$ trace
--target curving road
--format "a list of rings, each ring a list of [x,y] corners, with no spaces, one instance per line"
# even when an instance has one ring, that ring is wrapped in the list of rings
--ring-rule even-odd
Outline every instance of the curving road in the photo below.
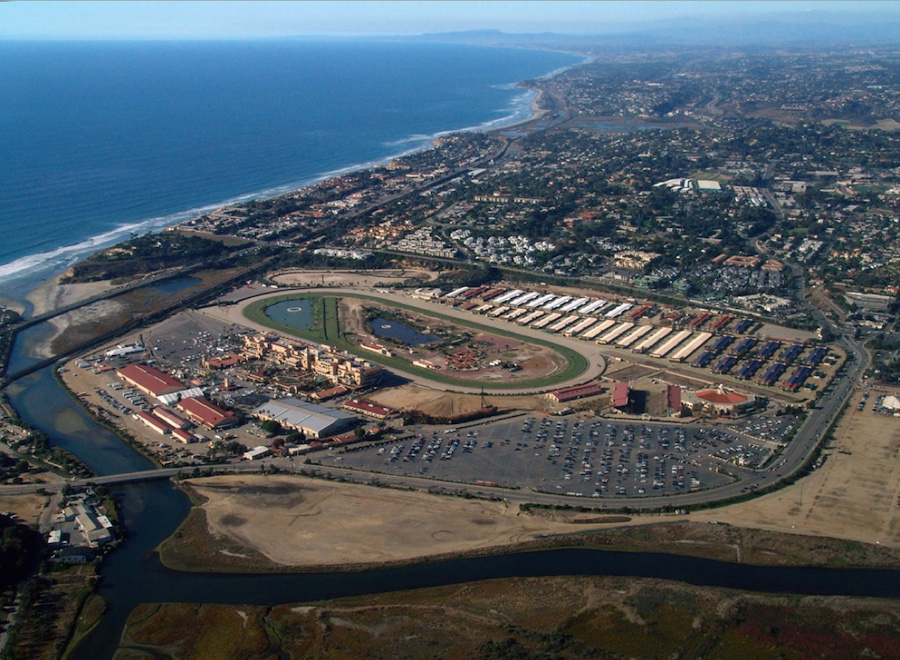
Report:
[[[571,505],[576,501],[587,500],[596,505],[606,505],[618,509],[627,507],[633,510],[686,507],[709,504],[747,494],[748,490],[764,489],[791,477],[800,470],[823,440],[826,432],[840,413],[867,365],[867,353],[857,344],[842,337],[841,343],[854,358],[847,363],[845,376],[836,379],[831,393],[824,395],[774,465],[752,473],[749,477],[722,487],[694,492],[655,497],[609,498],[596,499],[533,491],[529,489],[512,489],[445,482],[414,476],[366,472],[339,467],[314,465],[300,466],[289,459],[269,459],[259,462],[245,462],[196,468],[170,468],[92,478],[67,482],[74,486],[89,484],[108,485],[165,479],[177,476],[208,475],[214,473],[255,472],[276,467],[283,472],[298,472],[302,470],[321,476],[341,477],[350,481],[368,483],[374,480],[389,486],[456,493],[467,492],[487,497],[501,498],[513,503],[534,503],[556,505]],[[0,485],[0,494],[24,494],[40,490],[57,492],[63,484]]]

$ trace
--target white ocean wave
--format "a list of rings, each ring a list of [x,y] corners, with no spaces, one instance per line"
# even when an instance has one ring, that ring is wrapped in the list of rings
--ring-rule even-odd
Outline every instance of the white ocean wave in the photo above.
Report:
[[[439,138],[453,133],[493,130],[528,119],[531,115],[530,105],[535,93],[526,91],[512,99],[505,109],[508,114],[475,126],[437,132],[432,134],[414,134],[399,140],[383,143],[392,147],[405,147],[387,156],[325,172],[310,178],[250,193],[245,193],[220,202],[138,222],[125,223],[76,243],[35,254],[23,256],[13,261],[0,265],[0,283],[9,282],[24,278],[45,278],[51,273],[64,270],[82,258],[123,241],[133,236],[161,230],[223,206],[243,203],[257,199],[270,198],[322,182],[329,179],[390,162],[395,159],[428,148]]]
[[[499,110],[501,116],[477,125],[446,130],[429,134],[416,133],[384,144],[391,153],[365,162],[361,162],[321,173],[304,179],[250,193],[246,193],[212,204],[190,209],[180,212],[138,221],[124,222],[118,226],[72,244],[21,257],[9,262],[0,264],[0,284],[28,279],[44,279],[54,273],[62,271],[84,257],[123,241],[132,236],[158,231],[223,206],[245,203],[252,200],[270,198],[322,182],[331,178],[384,164],[403,156],[430,148],[435,140],[454,133],[496,130],[528,120],[532,115],[531,105],[537,94],[532,90],[523,90],[512,98],[506,106]],[[515,89],[515,83],[498,86],[504,89]]]
[[[47,276],[50,272],[56,272],[66,269],[80,259],[105,248],[121,242],[133,236],[160,230],[178,223],[198,214],[218,207],[218,205],[209,206],[164,216],[155,217],[144,221],[127,223],[118,226],[90,237],[79,242],[19,258],[13,261],[0,265],[0,283],[8,282],[27,277]]]
[[[532,104],[538,94],[531,90],[524,90],[518,94],[500,111],[507,113],[500,117],[486,121],[477,125],[440,131],[432,134],[415,134],[396,140],[382,143],[386,146],[416,145],[408,149],[368,165],[369,166],[380,163],[388,162],[396,158],[430,147],[435,140],[452,134],[461,133],[491,131],[518,124],[528,120],[533,116]],[[496,86],[500,88],[514,88],[515,84]]]

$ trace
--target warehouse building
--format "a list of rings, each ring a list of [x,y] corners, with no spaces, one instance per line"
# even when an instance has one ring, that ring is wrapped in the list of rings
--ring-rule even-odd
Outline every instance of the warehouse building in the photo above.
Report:
[[[128,384],[144,393],[158,398],[167,394],[172,394],[186,390],[187,386],[171,376],[155,368],[145,364],[131,364],[117,370],[117,375]]]
[[[210,430],[215,430],[233,427],[238,424],[238,420],[232,412],[224,410],[207,399],[198,397],[188,397],[179,401],[177,405],[178,409],[185,413],[191,422],[197,425],[202,426]]]
[[[301,432],[308,437],[321,438],[338,434],[349,430],[357,426],[358,420],[355,416],[294,398],[285,398],[270,401],[253,411],[253,416],[262,420],[272,420],[279,423],[284,427],[294,429]]]

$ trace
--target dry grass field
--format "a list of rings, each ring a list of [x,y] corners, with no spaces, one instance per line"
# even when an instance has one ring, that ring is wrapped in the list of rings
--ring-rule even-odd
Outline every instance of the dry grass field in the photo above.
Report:
[[[836,428],[834,445],[829,448],[823,466],[795,484],[779,491],[747,502],[716,510],[692,514],[692,520],[718,520],[741,526],[839,538],[900,548],[900,419],[873,413],[868,405],[860,412],[852,404]],[[858,401],[862,390],[856,390],[850,402]]]
[[[0,496],[0,512],[9,512],[13,513],[23,522],[28,525],[36,527],[47,504],[48,499],[47,495],[31,494],[26,495]]]

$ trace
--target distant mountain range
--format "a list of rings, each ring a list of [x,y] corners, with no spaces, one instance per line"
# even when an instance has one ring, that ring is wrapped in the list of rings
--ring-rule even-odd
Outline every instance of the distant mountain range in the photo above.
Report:
[[[883,13],[863,12],[852,14],[825,11],[807,12],[787,12],[766,17],[755,16],[747,20],[728,19],[682,18],[637,26],[618,26],[597,34],[523,33],[507,33],[497,30],[479,30],[418,35],[419,40],[500,46],[549,47],[583,52],[621,46],[685,46],[692,45],[715,46],[819,46],[823,45],[866,46],[900,44],[900,14],[888,3],[890,10]]]

